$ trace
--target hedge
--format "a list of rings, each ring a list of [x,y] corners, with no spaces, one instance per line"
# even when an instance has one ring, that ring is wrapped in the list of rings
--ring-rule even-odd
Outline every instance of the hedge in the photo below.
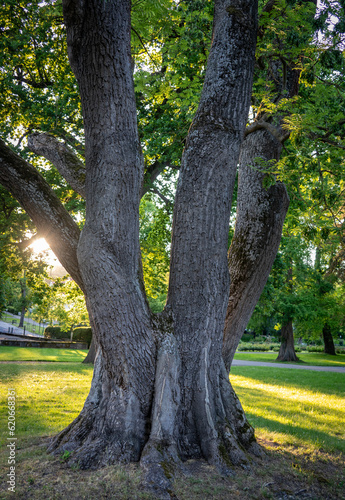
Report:
[[[309,352],[317,352],[321,353],[324,352],[324,347],[322,346],[307,346],[306,349]]]
[[[13,308],[15,307],[10,306],[8,308],[7,306],[7,311],[12,314],[17,315],[18,315],[18,309]]]
[[[87,343],[90,348],[90,346],[92,338],[92,329],[89,327],[78,327],[73,330],[73,338],[72,336],[73,341],[78,341]]]
[[[49,339],[64,340],[70,340],[71,334],[70,335],[70,330],[63,330],[62,327],[58,326],[47,326],[44,332],[44,337]]]
[[[238,347],[238,351],[253,351],[266,352],[268,351],[279,352],[280,347],[280,343],[274,343],[258,344],[240,343]],[[301,351],[300,347],[296,346],[295,347],[295,351],[297,352],[301,352]]]

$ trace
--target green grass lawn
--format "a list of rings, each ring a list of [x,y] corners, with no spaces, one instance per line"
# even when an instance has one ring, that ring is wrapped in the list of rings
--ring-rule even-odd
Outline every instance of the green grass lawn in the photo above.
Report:
[[[0,411],[1,443],[5,441],[8,436],[6,432],[7,426],[7,399],[8,389],[14,388],[16,392],[16,436],[20,447],[20,442],[32,437],[51,435],[62,429],[76,417],[80,411],[90,388],[93,366],[69,362],[71,363],[47,363],[33,364],[29,363],[15,364],[1,364],[0,387],[1,402]]]
[[[343,464],[345,417],[344,385],[345,375],[336,373],[302,371],[290,369],[279,369],[256,367],[232,367],[231,381],[244,407],[250,422],[255,426],[258,439],[267,451],[264,459],[253,464],[253,468],[236,470],[236,474],[226,478],[218,476],[214,468],[205,464],[199,472],[190,477],[177,477],[174,487],[178,497],[182,500],[200,500],[220,498],[227,500],[238,498],[245,500],[272,498],[281,498],[282,492],[308,491],[308,498],[342,498],[344,481]],[[2,363],[0,374],[0,470],[3,478],[8,473],[7,426],[7,401],[8,389],[14,388],[16,392],[16,497],[38,500],[53,498],[60,500],[67,498],[116,498],[120,500],[153,498],[140,485],[140,470],[135,464],[110,466],[94,471],[85,471],[66,467],[63,456],[55,457],[46,454],[47,440],[41,437],[54,435],[64,428],[79,414],[89,390],[93,369],[91,365],[84,365],[80,362],[34,363]],[[13,498],[13,494],[3,482],[0,486],[0,498]],[[57,357],[62,357],[64,350],[58,350]]]
[[[0,361],[35,361],[72,362],[82,362],[86,356],[88,351],[86,350],[51,348],[40,348],[22,347],[0,346]]]
[[[345,355],[343,354],[334,356],[321,353],[304,353],[297,353],[297,355],[303,364],[311,365],[316,366],[336,366],[345,367]],[[237,352],[235,355],[235,359],[239,360],[254,361],[275,362],[278,355],[278,353],[274,352]]]

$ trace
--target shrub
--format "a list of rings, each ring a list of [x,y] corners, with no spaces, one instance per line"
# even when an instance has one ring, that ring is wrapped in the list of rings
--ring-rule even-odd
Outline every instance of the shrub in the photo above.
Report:
[[[258,343],[265,342],[267,340],[265,336],[261,335],[259,335],[254,338],[256,339],[253,339],[253,342]]]
[[[244,344],[239,344],[238,349],[238,351],[268,351],[270,350],[270,346],[267,344],[256,344],[242,343]]]
[[[274,351],[278,350],[279,352],[280,347],[280,343],[270,343],[269,346],[269,350]]]
[[[92,337],[92,329],[89,327],[78,327],[73,330],[73,338],[72,336],[73,341],[77,341],[87,343],[89,348],[91,343]]]
[[[318,353],[324,352],[324,347],[322,346],[307,346],[306,349],[309,352],[320,352]]]
[[[18,315],[18,310],[11,306],[9,306],[8,308],[7,306],[7,311],[12,314],[17,315]]]
[[[64,330],[62,327],[58,326],[47,326],[44,332],[44,337],[48,339],[63,340],[70,340],[70,331],[68,330]]]
[[[241,342],[249,342],[253,340],[253,335],[246,333],[245,333],[242,335]]]

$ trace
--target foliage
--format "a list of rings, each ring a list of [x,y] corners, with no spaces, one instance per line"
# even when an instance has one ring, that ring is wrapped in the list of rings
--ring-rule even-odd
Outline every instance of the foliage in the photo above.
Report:
[[[73,326],[83,323],[88,323],[88,315],[83,294],[77,285],[67,277],[48,281],[45,295],[41,297],[37,300],[32,312],[33,318],[37,318],[40,322],[43,317],[51,325],[56,322],[63,326],[66,330],[70,331]]]
[[[281,159],[266,166],[268,184],[279,179],[287,184],[291,200],[289,229],[292,249],[296,244],[301,250],[301,256],[294,256],[294,291],[289,298],[286,281],[288,245],[285,239],[249,328],[266,335],[274,333],[284,317],[293,316],[299,334],[316,336],[329,310],[334,320],[333,329],[341,331],[341,286],[335,283],[333,290],[316,300],[316,280],[307,261],[307,253],[327,238],[329,246],[327,253],[338,273],[342,272],[344,189],[344,59],[342,48],[344,26],[343,3],[325,1],[314,17],[312,3],[280,0],[269,10],[266,2],[260,0],[260,22],[250,122],[264,118],[276,126],[282,121],[283,130],[291,132]],[[135,0],[132,5],[132,55],[140,137],[145,161],[145,186],[147,191],[140,208],[140,233],[145,286],[152,312],[160,312],[164,306],[167,290],[172,202],[182,149],[200,96],[212,33],[213,1],[172,2],[168,0]],[[67,144],[83,159],[83,126],[78,88],[68,62],[61,2],[36,0],[29,2],[7,0],[2,2],[0,30],[0,88],[3,100],[0,112],[0,134],[24,157],[29,159],[48,181],[72,215],[82,226],[85,206],[79,195],[74,193],[50,163],[31,154],[27,148],[26,135],[32,131],[47,131]],[[18,286],[25,266],[18,256],[15,244],[34,231],[31,223],[15,201],[0,187],[3,206],[0,210],[0,311],[11,302],[19,307],[33,305],[35,318],[58,322],[69,327],[87,320],[85,305],[79,292],[70,290],[69,282],[48,284],[43,280],[35,285],[22,304]],[[291,70],[300,72],[299,94],[291,98],[287,93],[287,78]],[[18,262],[16,278],[11,262]],[[152,175],[155,168],[160,176]]]
[[[256,343],[250,344],[252,343],[240,343],[238,347],[238,351],[258,351],[263,352],[275,350],[279,349],[279,344],[262,344]]]
[[[47,328],[46,326],[44,333],[44,337],[48,339],[65,340],[70,340],[71,338],[71,332],[68,330],[64,330],[59,326],[48,326]]]
[[[170,234],[171,218],[171,210],[164,205],[160,206],[152,200],[152,195],[145,195],[140,205],[140,238],[144,279],[147,296],[153,312],[160,312],[164,307],[166,298],[168,282],[169,261],[171,233]]]
[[[72,336],[72,340],[74,341],[78,341],[86,343],[89,348],[91,343],[92,337],[92,330],[93,329],[89,328],[78,327],[73,329]]]

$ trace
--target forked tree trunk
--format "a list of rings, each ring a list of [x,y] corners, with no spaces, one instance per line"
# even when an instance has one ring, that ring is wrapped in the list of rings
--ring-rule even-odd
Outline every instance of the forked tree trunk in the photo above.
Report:
[[[162,315],[152,318],[143,289],[139,255],[139,195],[143,174],[143,165],[137,131],[130,51],[130,6],[128,1],[89,1],[86,9],[84,2],[64,0],[64,8],[70,61],[79,83],[83,107],[86,147],[86,222],[78,246],[78,257],[91,324],[99,349],[97,353],[91,390],[82,412],[73,423],[53,440],[49,450],[57,452],[72,451],[71,460],[83,468],[121,461],[141,461],[148,483],[160,491],[170,486],[162,464],[173,466],[191,458],[203,458],[225,470],[229,465],[248,462],[247,452],[260,454],[253,431],[229,382],[222,358],[222,336],[229,291],[229,274],[227,266],[227,239],[233,184],[250,100],[256,37],[256,2],[216,0],[213,39],[201,101],[189,133],[182,163],[175,204],[168,304]]]
[[[296,355],[294,345],[293,323],[291,319],[287,323],[282,326],[281,333],[281,344],[277,359],[277,361],[289,361],[296,362],[300,360]]]
[[[330,325],[327,323],[324,324],[322,334],[323,332],[324,346],[324,353],[332,355],[336,355],[335,348]]]

